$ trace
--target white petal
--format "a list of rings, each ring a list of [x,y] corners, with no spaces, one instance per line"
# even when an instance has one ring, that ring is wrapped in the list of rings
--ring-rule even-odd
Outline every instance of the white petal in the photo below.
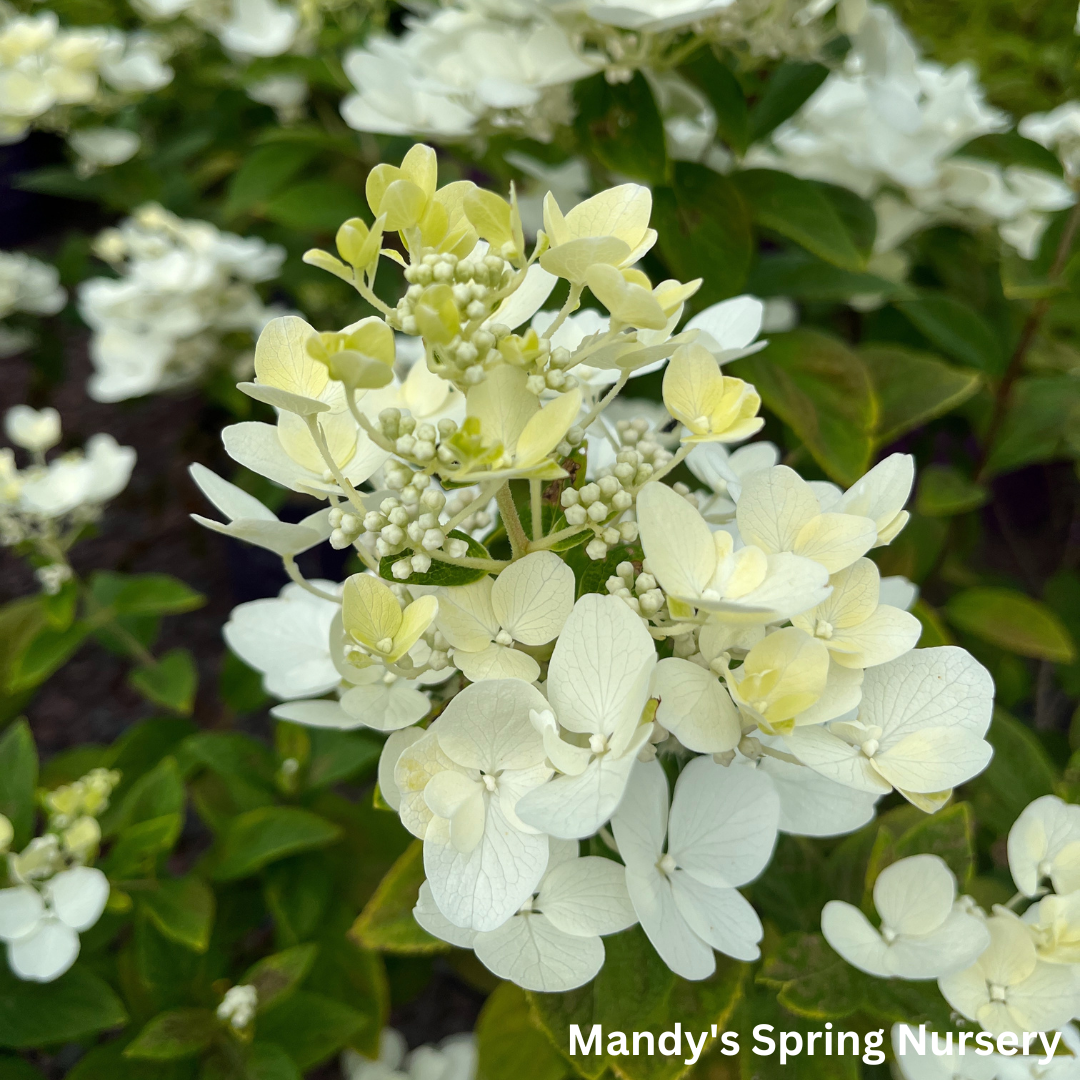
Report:
[[[655,758],[649,762],[639,762],[633,767],[627,787],[627,796],[612,820],[612,830],[618,846],[619,853],[627,866],[643,872],[655,866],[663,851],[667,830],[669,806],[668,784],[662,765]]]
[[[513,915],[534,892],[545,870],[548,859],[548,836],[520,833],[507,822],[501,811],[497,800],[489,800],[483,837],[473,850],[463,854],[447,844],[432,840],[430,833],[424,843],[424,861],[433,896],[439,908],[453,924],[478,930],[494,930]]]
[[[744,480],[737,511],[737,519],[740,533],[746,543],[758,546],[770,554],[794,550],[799,533],[820,511],[818,500],[806,482],[787,466],[776,466],[750,475]]]
[[[32,933],[8,944],[8,963],[13,973],[19,978],[30,981],[50,982],[62,975],[71,967],[78,955],[80,946],[78,933],[56,918],[46,918],[40,921]]]
[[[222,441],[227,453],[240,464],[286,487],[299,492],[305,492],[312,488],[322,488],[326,486],[320,477],[292,459],[282,446],[275,426],[257,421],[245,421],[222,429]]]
[[[768,864],[775,843],[780,801],[770,780],[753,770],[726,768],[703,756],[690,762],[682,771],[676,785],[669,819],[669,851],[679,866],[704,884],[728,889],[749,882]]]
[[[891,790],[891,784],[883,779],[860,749],[839,738],[821,726],[808,726],[795,729],[784,737],[785,747],[802,762],[827,779],[862,792],[878,796]]]
[[[544,758],[543,741],[529,720],[530,710],[542,711],[548,707],[546,699],[534,686],[517,679],[483,681],[468,686],[452,699],[437,722],[438,737],[443,751],[461,766],[494,774],[504,769],[522,769],[543,763]]]
[[[426,694],[406,680],[399,680],[389,684],[381,680],[369,684],[354,686],[341,697],[341,708],[352,718],[365,726],[381,731],[394,731],[418,723],[429,711],[431,704]]]
[[[979,917],[960,910],[952,910],[939,928],[926,935],[912,938],[898,937],[890,948],[890,963],[893,973],[901,978],[912,979],[938,978],[966,968],[976,961],[989,945],[990,937],[984,921]]]
[[[919,595],[919,588],[912,582],[901,575],[884,577],[880,579],[879,603],[907,611],[911,610]]]
[[[883,605],[878,607],[865,621],[849,630],[836,633],[827,643],[834,652],[834,657],[838,663],[850,666],[871,667],[891,661],[913,649],[921,636],[922,625],[916,617],[898,608]],[[846,656],[835,650],[846,646],[852,651]]]
[[[626,886],[625,867],[611,860],[593,855],[564,862],[549,870],[542,882],[534,907],[543,913],[554,926],[565,933],[582,937],[615,933],[633,925],[637,920]]]
[[[766,577],[760,586],[735,600],[701,603],[701,607],[716,613],[723,622],[757,624],[781,622],[822,602],[829,595],[828,572],[819,562],[786,552],[768,555]]]
[[[948,866],[938,855],[922,854],[900,860],[885,868],[877,877],[873,891],[874,902],[884,924],[898,933],[908,935],[923,935],[938,929],[951,912],[956,895],[956,880]]]
[[[652,573],[666,592],[688,600],[701,595],[712,581],[717,565],[716,547],[710,529],[697,510],[667,485],[658,482],[646,484],[638,495],[636,510],[642,545]]]
[[[572,731],[611,734],[617,729],[636,726],[647,699],[649,680],[656,662],[655,644],[639,618],[619,597],[588,594],[578,601],[563,628],[550,660],[547,691],[560,724]]]
[[[840,513],[823,513],[815,517],[799,531],[793,550],[797,554],[818,561],[833,574],[848,567],[873,546],[877,538],[877,529],[872,519]]]
[[[224,524],[197,514],[191,514],[192,520],[211,530],[269,550],[279,555],[295,555],[307,550],[324,539],[318,532],[305,526],[277,521],[238,519],[229,524]]]
[[[1008,1007],[1016,1022],[1016,1028],[1021,1031],[1043,1030],[1048,1031],[1059,1029],[1075,1017],[1080,1005],[1076,974],[1071,965],[1060,965],[1039,961],[1032,975],[1019,984],[1008,988]]]
[[[861,701],[864,673],[860,668],[845,667],[837,663],[835,654],[831,654],[826,685],[821,697],[810,707],[797,715],[795,721],[797,726],[803,726],[824,723],[837,718],[856,709]]]
[[[888,958],[888,947],[879,933],[860,910],[845,902],[834,900],[827,902],[822,911],[821,920],[822,933],[829,944],[843,959],[856,968],[881,978],[889,978],[893,975]]]
[[[479,651],[471,652],[459,648],[454,650],[453,661],[465,677],[474,683],[487,680],[506,679],[515,679],[530,683],[537,680],[541,673],[539,665],[532,656],[509,647],[491,643]]]
[[[715,674],[689,661],[670,656],[658,662],[653,675],[652,696],[658,696],[660,700],[656,718],[661,725],[674,734],[686,748],[701,753],[717,753],[733,749],[742,737],[740,715],[730,696]]]
[[[10,941],[23,937],[33,930],[43,915],[45,906],[40,893],[29,885],[22,885],[17,887],[0,890],[0,940]]]
[[[562,629],[574,606],[575,581],[572,569],[553,552],[543,551],[530,554],[506,568],[498,577],[492,590],[491,601],[496,618],[503,628],[517,641],[530,646],[542,645],[554,639]]]
[[[473,930],[456,926],[448,920],[439,910],[432,895],[429,882],[425,881],[420,886],[418,901],[413,910],[413,916],[417,923],[430,934],[460,948],[472,948],[477,935]]]
[[[954,726],[981,737],[987,730],[991,718],[994,687],[988,671],[963,649],[946,646],[936,648],[915,650],[889,663],[867,670],[863,686],[863,700],[859,715],[860,721],[883,727],[882,748],[893,745],[913,731],[931,727]]]
[[[715,971],[715,957],[711,947],[692,930],[677,908],[670,883],[655,867],[641,870],[627,868],[627,886],[641,926],[661,958],[673,972],[687,979],[696,980],[707,978]]]
[[[78,933],[87,930],[99,920],[109,896],[110,888],[107,877],[99,869],[83,866],[77,866],[54,875],[47,885],[51,909],[62,922]]]
[[[637,742],[626,754],[616,758],[610,753],[595,759],[578,776],[559,776],[526,794],[517,805],[516,811],[521,820],[556,837],[574,839],[590,836],[613,815],[623,799],[628,779],[641,745],[647,740],[650,728],[643,724]]]
[[[731,349],[742,349],[749,345],[760,332],[765,305],[756,297],[745,295],[731,298],[712,305],[690,319],[684,329],[702,331],[698,342],[711,351],[720,352]]]
[[[489,576],[468,585],[442,589],[437,594],[440,602],[435,624],[452,647],[478,653],[491,642],[500,629],[492,607],[491,598],[494,580]]]
[[[909,497],[914,480],[914,460],[911,455],[896,453],[881,461],[845,493],[834,508],[845,513],[865,516],[874,519],[880,528],[885,528],[901,510]]]
[[[340,702],[335,700],[318,699],[316,700],[290,701],[273,707],[270,714],[276,718],[307,726],[340,730],[350,730],[363,726],[363,722],[344,710]]]
[[[671,875],[671,887],[677,908],[692,930],[713,948],[738,960],[752,961],[760,957],[759,943],[763,935],[763,927],[752,905],[736,889],[719,889],[702,884],[685,872],[677,870]]]
[[[1008,857],[1011,874],[1018,888],[1029,897],[1037,892],[1040,877],[1039,864],[1046,860],[1052,861],[1066,846],[1080,840],[1080,807],[1067,804],[1055,795],[1046,795],[1035,800],[1024,809],[1010,830],[1008,838]]]
[[[524,281],[511,295],[504,300],[489,319],[487,323],[504,325],[513,330],[520,326],[538,312],[554,288],[558,278],[541,267],[538,263],[534,263],[528,270]]]
[[[399,810],[401,797],[394,778],[394,771],[399,757],[404,749],[424,736],[425,730],[417,727],[407,727],[390,733],[384,745],[380,757],[378,769],[378,782],[379,790],[385,802],[395,810]]]
[[[943,727],[936,727],[913,732],[900,741],[874,755],[873,763],[878,772],[896,788],[917,793],[933,793],[952,788],[972,778],[985,768],[993,754],[991,744],[967,731]]]
[[[189,467],[189,473],[202,492],[213,505],[230,520],[243,519],[275,521],[276,517],[265,505],[256,498],[235,485],[225,480],[201,464],[195,463]]]
[[[463,773],[450,770],[446,770],[433,776],[424,789],[425,802],[435,815],[449,819],[453,817],[467,801],[479,795],[483,790],[483,784]]]
[[[542,992],[561,992],[583,985],[598,973],[604,962],[604,947],[598,936],[582,937],[568,935],[554,926],[541,914],[517,915],[495,930],[477,935],[474,947],[478,959],[498,977],[510,980],[527,990]]]
[[[794,835],[825,837],[841,835],[854,831],[873,819],[878,795],[865,793],[832,781],[808,767],[765,756],[758,764],[758,769],[772,779],[780,799],[779,830]]]

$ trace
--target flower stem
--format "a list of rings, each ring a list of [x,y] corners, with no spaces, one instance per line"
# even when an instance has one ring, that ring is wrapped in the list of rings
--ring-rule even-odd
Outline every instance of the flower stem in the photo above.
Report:
[[[340,598],[317,587],[305,579],[296,564],[294,556],[290,555],[282,555],[283,566],[291,580],[313,595],[325,600],[340,603]]]
[[[496,495],[499,511],[511,545],[512,555],[512,561],[519,559],[527,552],[529,541],[521,523],[509,486],[508,481],[500,487]]]
[[[542,521],[542,482],[537,479],[529,479],[532,541],[538,541],[543,534]]]

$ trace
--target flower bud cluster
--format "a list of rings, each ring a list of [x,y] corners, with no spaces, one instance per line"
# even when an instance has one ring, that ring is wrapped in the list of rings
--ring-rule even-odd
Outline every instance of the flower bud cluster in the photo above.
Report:
[[[606,588],[609,595],[620,597],[638,614],[648,619],[660,614],[666,603],[666,596],[648,569],[646,560],[640,564],[641,569],[637,570],[633,562],[625,561],[617,565],[616,574],[607,579]]]
[[[638,538],[637,522],[631,516],[617,521],[624,512],[632,511],[634,496],[624,485],[624,481],[612,471],[607,474],[579,489],[566,487],[561,494],[561,502],[568,525],[591,527],[595,538],[587,544],[586,551],[591,559],[597,560],[605,558],[609,548],[620,543],[631,543]],[[624,471],[629,471],[632,480],[634,470],[628,464]]]
[[[421,335],[433,342],[439,359],[444,366],[443,375],[454,382],[475,385],[483,380],[486,368],[503,361],[497,343],[510,332],[507,328],[497,325],[481,326],[502,299],[502,291],[511,284],[515,271],[511,263],[496,254],[460,259],[452,253],[428,253],[404,271],[409,286],[397,305],[396,313],[402,332],[411,335]]]

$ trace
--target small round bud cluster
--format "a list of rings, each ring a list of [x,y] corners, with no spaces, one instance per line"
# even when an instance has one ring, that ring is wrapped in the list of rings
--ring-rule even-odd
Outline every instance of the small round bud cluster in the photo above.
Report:
[[[590,559],[597,560],[606,557],[609,548],[619,543],[632,543],[638,536],[638,523],[630,517],[618,522],[619,515],[632,511],[634,504],[634,494],[624,486],[624,481],[612,469],[605,469],[603,476],[579,489],[565,488],[562,493],[561,502],[568,525],[592,527],[595,538],[585,547]],[[635,474],[631,468],[630,479]]]
[[[44,593],[51,596],[57,595],[61,590],[64,584],[72,578],[73,572],[70,566],[65,563],[56,562],[39,568],[35,572],[35,577],[41,585]]]
[[[488,531],[494,523],[494,515],[493,510],[494,498],[486,506],[473,512],[461,520],[456,527],[461,532],[477,537]],[[450,492],[445,505],[445,513],[452,518],[456,516],[475,500],[479,493],[480,488],[461,488]]]
[[[241,984],[230,988],[217,1008],[216,1015],[218,1019],[229,1024],[234,1031],[241,1032],[246,1030],[254,1020],[258,1004],[258,994],[255,986],[248,984]]]
[[[330,510],[328,517],[328,522],[332,530],[329,539],[331,546],[336,550],[342,550],[352,545],[364,531],[364,525],[363,520],[357,513],[341,507],[335,507]]]
[[[81,816],[97,816],[108,808],[111,793],[122,778],[119,772],[102,768],[95,768],[78,780],[45,793],[42,797],[42,804],[49,818],[49,829],[62,830],[69,827]]]
[[[666,598],[655,579],[648,571],[644,562],[640,572],[636,571],[633,563],[626,561],[617,565],[616,574],[607,580],[606,587],[609,594],[620,597],[638,614],[647,619],[657,615],[665,606]]]
[[[640,464],[647,464],[654,470],[661,468],[671,459],[672,454],[656,440],[648,421],[641,418],[629,420],[619,420],[616,424],[616,432],[622,447],[636,451],[640,457]],[[635,486],[640,486],[641,481]]]
[[[410,553],[393,564],[392,571],[396,580],[403,581],[415,574],[427,573],[431,565],[431,556],[426,553],[440,550],[452,558],[460,558],[468,553],[468,545],[465,540],[448,536],[440,517],[447,504],[446,494],[431,484],[431,477],[390,461],[384,470],[384,478],[388,488],[399,491],[399,496],[390,496],[382,501],[378,510],[368,512],[362,520],[362,529],[376,536],[374,547],[379,559],[395,555],[408,548]]]
[[[425,466],[435,458],[442,425],[436,426],[426,422],[418,422],[408,413],[396,408],[386,408],[379,414],[378,425],[383,436],[393,444],[394,452],[401,458]],[[397,469],[412,472],[400,463],[393,463]],[[402,486],[409,481],[407,477]]]
[[[499,292],[511,283],[515,272],[512,264],[500,256],[489,252],[485,256],[460,259],[452,253],[430,253],[406,269],[405,278],[409,284],[395,311],[403,333],[416,336],[423,332],[415,310],[427,300],[427,290],[434,285],[449,286],[453,300],[454,316],[440,307],[436,314],[450,340],[437,346],[439,357],[449,368],[445,375],[453,381],[474,385],[484,378],[486,368],[500,359],[496,343],[510,331],[503,327],[480,327],[501,300]]]

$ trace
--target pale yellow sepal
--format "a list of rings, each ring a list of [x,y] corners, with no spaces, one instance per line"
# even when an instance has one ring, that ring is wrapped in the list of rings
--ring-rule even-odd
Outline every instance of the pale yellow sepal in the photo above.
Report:
[[[760,397],[752,386],[739,379],[724,375],[712,354],[699,344],[678,347],[666,369],[663,382],[663,398],[668,411],[688,429],[682,442],[731,442],[744,440],[760,430],[765,421],[757,415],[761,405]]]
[[[343,591],[343,624],[347,633],[368,651],[389,663],[396,662],[415,644],[433,622],[438,610],[438,600],[433,596],[424,596],[409,604],[403,612],[390,587],[370,574],[358,574],[348,578]]]

